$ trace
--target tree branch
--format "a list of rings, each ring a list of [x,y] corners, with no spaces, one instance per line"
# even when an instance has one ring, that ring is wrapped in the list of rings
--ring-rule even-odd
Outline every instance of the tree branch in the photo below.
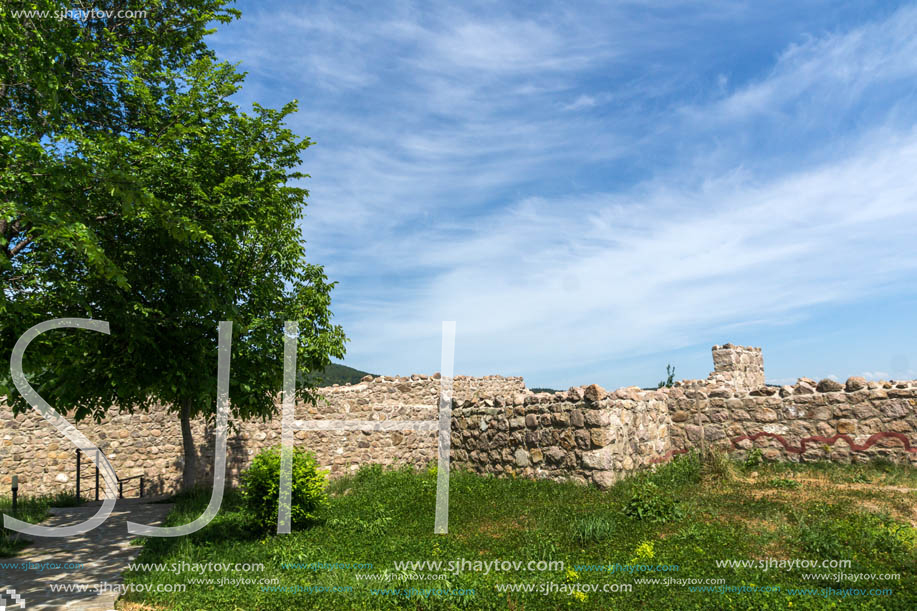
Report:
[[[26,246],[33,241],[32,235],[22,239],[16,246],[11,249],[7,248],[6,251],[7,257],[11,259],[13,257],[17,254]]]

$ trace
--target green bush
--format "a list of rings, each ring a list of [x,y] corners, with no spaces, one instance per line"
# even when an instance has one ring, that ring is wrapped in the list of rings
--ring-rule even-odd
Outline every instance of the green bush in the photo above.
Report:
[[[646,480],[636,485],[630,498],[624,507],[624,514],[634,519],[660,523],[664,523],[671,520],[677,520],[683,517],[684,513],[680,505],[672,496],[662,489],[654,481]]]
[[[759,448],[753,448],[748,452],[744,461],[744,468],[751,469],[757,467],[763,463],[763,454]]]
[[[241,483],[245,507],[262,530],[269,531],[276,529],[278,517],[281,453],[279,446],[258,453],[251,465],[241,476]],[[327,503],[326,486],[327,472],[319,468],[314,455],[299,448],[293,448],[292,457],[291,529],[305,528],[317,520],[319,509]]]

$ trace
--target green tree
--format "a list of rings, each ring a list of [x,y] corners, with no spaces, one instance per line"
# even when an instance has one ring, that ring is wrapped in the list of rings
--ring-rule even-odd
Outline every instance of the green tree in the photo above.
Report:
[[[102,0],[91,3],[50,0],[19,2],[0,2],[0,278],[3,282],[0,310],[17,309],[21,293],[45,289],[44,275],[65,252],[83,256],[94,271],[125,285],[126,279],[96,238],[97,228],[117,217],[149,215],[181,232],[200,235],[204,229],[168,202],[156,199],[140,180],[136,164],[155,153],[162,140],[174,137],[174,128],[193,119],[194,108],[174,103],[190,85],[187,72],[197,62],[214,57],[204,41],[210,23],[231,21],[239,12],[226,8],[227,0]],[[99,11],[83,18],[72,18],[67,11],[82,7]],[[112,17],[99,16],[112,10]]]
[[[72,39],[117,40],[100,68],[117,81],[100,98],[111,106],[103,113],[95,96],[70,83],[67,95],[49,103],[61,116],[51,131],[35,130],[33,123],[51,111],[26,113],[27,104],[18,102],[19,124],[3,125],[3,140],[10,149],[37,151],[29,163],[3,165],[3,211],[6,258],[0,270],[4,284],[0,331],[7,352],[24,329],[44,320],[68,315],[108,320],[111,336],[71,329],[45,334],[30,346],[25,364],[32,385],[58,410],[72,410],[76,419],[101,419],[113,405],[130,412],[165,403],[181,418],[185,487],[193,484],[197,470],[196,446],[191,433],[191,420],[197,416],[214,417],[217,320],[234,321],[230,393],[232,419],[266,418],[275,412],[275,397],[282,384],[282,332],[285,319],[300,322],[299,364],[304,371],[321,371],[333,357],[343,358],[345,338],[340,327],[331,323],[330,283],[321,267],[307,262],[300,228],[307,191],[294,183],[307,176],[296,170],[310,141],[296,137],[283,123],[296,103],[275,111],[257,105],[244,114],[228,99],[240,89],[243,77],[232,65],[216,62],[202,41],[207,21],[229,19],[220,1],[188,0],[157,5],[173,21],[172,28],[138,21],[85,23],[41,21],[19,25],[60,42],[52,48],[88,54],[82,60],[67,56],[76,67],[95,62],[94,45],[72,45]],[[25,83],[42,83],[55,77],[53,61],[14,69]],[[11,388],[9,400],[17,411],[28,408]],[[314,385],[299,388],[300,397],[314,401]],[[173,34],[176,15],[184,16],[186,25]],[[6,12],[2,28],[15,30]],[[4,42],[2,58],[13,56]],[[27,173],[33,178],[23,186],[20,182]],[[108,2],[107,8],[131,3]]]
[[[666,368],[666,372],[667,376],[665,380],[660,381],[657,386],[657,388],[669,387],[673,387],[674,383],[675,368],[669,363]]]

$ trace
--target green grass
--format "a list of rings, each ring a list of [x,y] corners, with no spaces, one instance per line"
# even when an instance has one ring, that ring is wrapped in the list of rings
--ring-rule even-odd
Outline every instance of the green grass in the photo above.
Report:
[[[18,497],[17,502],[17,511],[15,515],[12,514],[12,498],[7,496],[0,496],[0,513],[11,515],[17,519],[31,523],[37,523],[46,518],[50,507],[71,507],[80,505],[79,500],[72,493],[59,493],[59,494],[35,497]],[[10,531],[0,526],[0,557],[11,557],[31,542],[14,531]]]
[[[776,477],[770,479],[765,483],[772,488],[793,489],[799,488],[801,484],[797,481],[793,479]]]
[[[189,585],[184,593],[131,593],[125,598],[150,609],[554,609],[917,609],[917,533],[912,524],[917,497],[917,469],[891,465],[758,465],[748,469],[714,455],[703,457],[695,454],[679,458],[654,472],[625,479],[608,492],[569,483],[451,474],[449,535],[433,535],[435,471],[385,470],[373,465],[329,485],[330,502],[318,526],[288,535],[260,536],[236,491],[228,491],[219,515],[205,528],[189,537],[147,540],[138,563],[262,562],[265,571],[249,573],[136,572],[126,574],[126,582],[148,584],[189,583],[189,579],[278,579],[281,586],[351,587],[350,592],[298,593],[266,592],[258,584]],[[445,580],[413,580],[395,570],[395,561],[456,560],[561,560],[566,570],[534,571],[449,572]],[[804,580],[805,569],[717,568],[716,560],[760,560],[767,559],[851,559],[845,573],[901,573],[901,581]],[[632,592],[574,594],[499,593],[495,584],[634,584]],[[737,593],[691,592],[685,585],[635,584],[635,579],[652,578],[722,578],[728,586],[780,586],[784,591],[773,593]],[[211,493],[207,490],[179,496],[166,525],[185,524],[201,514]],[[373,595],[373,588],[474,588],[474,597],[404,597]],[[894,596],[825,597],[787,594],[787,588],[893,588]],[[679,565],[678,572],[634,574],[573,570],[577,565],[606,565],[614,563]],[[281,568],[287,563],[372,562],[372,570],[301,570]],[[357,581],[357,574],[391,574],[389,583]],[[812,573],[831,573],[840,569],[817,569]]]

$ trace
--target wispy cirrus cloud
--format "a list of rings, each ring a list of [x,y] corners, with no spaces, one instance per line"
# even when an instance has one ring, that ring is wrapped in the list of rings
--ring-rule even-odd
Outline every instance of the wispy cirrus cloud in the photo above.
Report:
[[[917,194],[911,175],[917,159],[915,100],[917,10],[911,6],[828,22],[804,11],[789,32],[779,19],[757,7],[712,3],[661,9],[633,3],[606,8],[591,4],[517,8],[401,5],[390,8],[317,3],[306,12],[289,3],[262,9],[242,3],[244,19],[218,38],[218,49],[250,71],[251,96],[264,102],[298,97],[303,106],[293,126],[319,143],[305,159],[312,199],[304,228],[312,255],[339,281],[334,308],[352,339],[348,362],[372,371],[408,373],[435,363],[439,320],[458,320],[457,365],[469,373],[522,373],[537,385],[652,383],[645,371],[665,354],[738,338],[779,348],[784,328],[803,331],[824,316],[846,326],[840,307],[860,299],[895,299],[917,279],[917,251],[913,247]],[[827,337],[814,345],[808,371],[781,371],[782,362],[768,362],[770,375],[850,375],[871,365],[832,362],[840,340]],[[688,356],[683,374],[704,375],[709,355]],[[885,348],[878,343],[861,351],[872,356]]]

